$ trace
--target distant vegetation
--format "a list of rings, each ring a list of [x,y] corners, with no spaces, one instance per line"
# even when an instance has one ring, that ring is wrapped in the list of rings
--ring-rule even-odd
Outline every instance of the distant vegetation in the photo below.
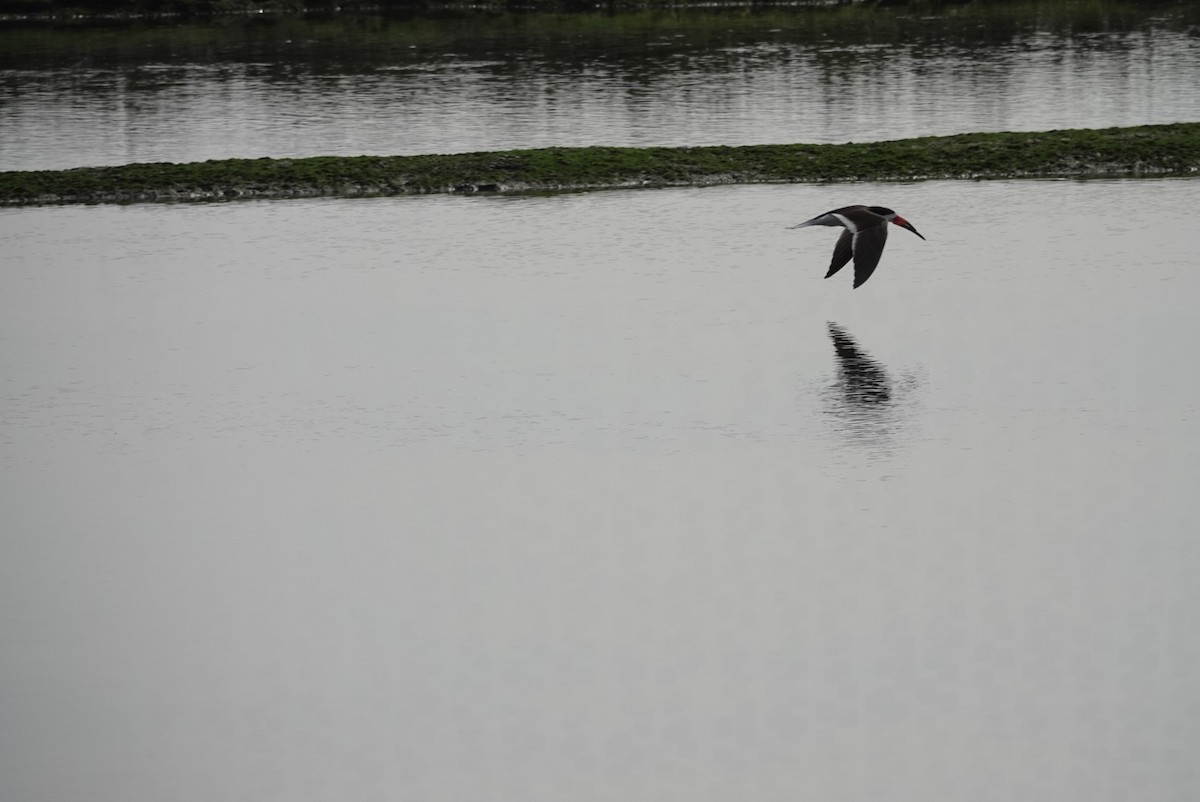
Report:
[[[50,18],[124,16],[138,17],[177,16],[193,17],[243,13],[264,13],[282,14],[399,9],[430,11],[442,9],[469,9],[473,11],[578,11],[611,9],[740,6],[750,7],[799,6],[911,7],[923,11],[933,11],[945,7],[972,5],[1019,5],[1027,7],[1062,4],[1063,0],[908,0],[570,0],[569,0],[0,0],[0,15]]]
[[[0,13],[38,16],[89,15],[101,16],[119,14],[138,16],[172,15],[199,16],[248,12],[291,13],[337,9],[352,10],[394,8],[421,10],[450,7],[505,10],[525,9],[534,10],[568,10],[620,6],[666,5],[665,0],[556,0],[465,0],[461,3],[450,0],[60,0],[0,0]],[[821,4],[821,0],[813,0],[813,4]]]
[[[0,204],[77,203],[337,196],[345,197],[448,192],[517,192],[744,183],[1082,177],[1200,176],[1200,123],[1026,133],[986,133],[838,145],[770,145],[735,147],[632,148],[624,147],[553,148],[443,155],[237,159],[184,164],[144,164],[51,171],[0,172]]]

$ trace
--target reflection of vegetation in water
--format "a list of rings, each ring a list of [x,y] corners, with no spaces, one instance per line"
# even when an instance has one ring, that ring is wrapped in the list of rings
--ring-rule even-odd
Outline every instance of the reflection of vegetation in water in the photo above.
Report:
[[[446,155],[229,160],[187,164],[142,164],[57,171],[0,172],[0,204],[326,195],[348,196],[432,192],[525,191],[760,182],[972,178],[1200,175],[1200,123],[1128,128],[1026,133],[990,133],[838,145],[769,145],[738,147],[624,148],[610,147],[560,148]]]
[[[473,5],[473,10],[408,11],[402,6],[366,13],[288,14],[214,17],[181,25],[178,20],[87,20],[0,27],[0,68],[71,66],[84,59],[98,66],[144,63],[198,63],[272,60],[311,61],[349,72],[382,64],[413,63],[444,54],[509,61],[543,59],[564,64],[652,59],[646,48],[669,54],[788,43],[812,44],[834,61],[842,49],[878,45],[901,47],[916,56],[949,49],[967,54],[1038,32],[1071,39],[1082,46],[1106,47],[1106,40],[1092,35],[1154,29],[1186,31],[1200,24],[1200,4],[1187,0],[1017,0],[978,0],[968,3],[918,2],[880,7],[870,3],[775,8],[759,6],[715,9],[647,8],[624,10],[532,13],[505,11],[506,3]],[[91,0],[0,0],[0,9],[28,3],[43,4],[42,10],[86,7]],[[176,0],[110,0],[116,8],[154,12]],[[177,0],[192,7],[208,0]]]
[[[339,76],[391,71],[473,70],[504,78],[524,72],[603,75],[635,89],[681,71],[719,76],[767,62],[774,68],[809,67],[833,88],[842,75],[903,59],[919,75],[923,59],[969,64],[1007,63],[1032,47],[1068,52],[1140,47],[1156,35],[1190,36],[1200,29],[1200,3],[1189,0],[978,0],[952,2],[890,0],[814,7],[646,8],[532,13],[490,9],[486,1],[467,10],[449,8],[298,15],[214,16],[201,21],[100,19],[0,25],[0,90],[24,92],[32,70],[68,77],[74,91],[104,91],[117,81],[124,91],[168,89],[204,67],[231,79],[250,74],[284,85],[309,72],[335,85]],[[1200,134],[1194,124],[1045,134],[980,134],[868,144],[685,148],[564,148],[440,156],[236,160],[187,165],[140,165],[55,172],[0,173],[0,204],[51,198],[126,200],[147,198],[513,190],[777,181],[894,180],[945,177],[1195,175],[1200,152]],[[171,0],[138,0],[146,10]]]

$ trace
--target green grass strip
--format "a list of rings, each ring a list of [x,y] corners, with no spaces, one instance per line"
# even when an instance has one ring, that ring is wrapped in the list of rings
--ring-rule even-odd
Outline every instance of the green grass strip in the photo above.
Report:
[[[696,186],[729,183],[868,181],[1085,177],[1200,176],[1200,122],[1140,127],[1012,133],[982,133],[870,143],[651,148],[611,147],[555,148],[439,155],[237,159],[180,164],[137,164],[52,171],[0,172],[0,204],[85,203],[336,196],[347,197],[421,193],[534,192],[631,187]]]

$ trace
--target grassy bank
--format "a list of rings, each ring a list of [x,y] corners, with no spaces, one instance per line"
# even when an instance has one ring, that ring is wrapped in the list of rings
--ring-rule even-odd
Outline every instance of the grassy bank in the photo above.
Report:
[[[835,145],[770,145],[735,147],[625,148],[609,147],[557,148],[445,155],[330,157],[294,159],[239,159],[181,164],[138,164],[53,171],[0,172],[0,204],[125,202],[263,197],[361,196],[450,192],[515,192],[742,183],[1087,177],[1200,176],[1200,123],[1094,130],[976,134]]]

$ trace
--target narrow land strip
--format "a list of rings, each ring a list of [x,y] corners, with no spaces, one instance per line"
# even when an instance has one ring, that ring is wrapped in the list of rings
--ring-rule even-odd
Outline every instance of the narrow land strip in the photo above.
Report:
[[[136,164],[51,171],[0,171],[0,204],[114,203],[245,198],[346,197],[428,193],[518,193],[637,187],[698,186],[733,183],[759,183],[1023,178],[1200,176],[1200,122],[1165,125],[1041,132],[963,134],[872,143],[764,145],[733,147],[600,147],[554,148],[438,155],[236,159],[179,164]]]

